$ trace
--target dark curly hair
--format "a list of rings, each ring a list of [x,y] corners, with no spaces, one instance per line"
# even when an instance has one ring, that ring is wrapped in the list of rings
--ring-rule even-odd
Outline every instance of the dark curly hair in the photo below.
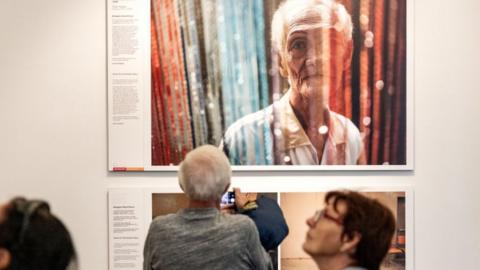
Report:
[[[68,230],[60,220],[50,213],[50,208],[47,202],[36,200],[27,200],[24,198],[18,197],[11,200],[6,207],[5,219],[0,225],[0,247],[6,248],[11,253],[11,261],[8,270],[59,270],[72,269],[76,269],[76,255],[74,246]]]
[[[395,219],[391,211],[377,200],[368,198],[357,192],[349,191],[334,191],[326,194],[325,203],[333,201],[333,206],[335,210],[339,202],[344,202],[347,206],[347,212],[343,218],[343,234],[351,238],[353,237],[355,232],[361,234],[361,239],[352,258],[356,261],[356,265],[372,270],[378,270],[383,260],[389,249],[395,230],[396,224]]]

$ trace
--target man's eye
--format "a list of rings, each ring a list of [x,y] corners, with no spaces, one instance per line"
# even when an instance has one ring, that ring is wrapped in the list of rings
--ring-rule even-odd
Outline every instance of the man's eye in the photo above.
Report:
[[[294,58],[301,58],[305,56],[307,50],[308,50],[307,46],[308,46],[306,41],[305,40],[297,39],[292,42],[290,47],[289,50],[290,55]]]
[[[305,50],[306,48],[306,43],[303,41],[296,41],[292,44],[291,49],[300,50]]]

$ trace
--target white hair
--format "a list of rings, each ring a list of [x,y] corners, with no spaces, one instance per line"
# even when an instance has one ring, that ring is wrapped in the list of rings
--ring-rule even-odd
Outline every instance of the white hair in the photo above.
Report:
[[[231,168],[228,159],[221,150],[211,145],[204,145],[196,148],[187,154],[180,166],[178,178],[180,186],[187,196],[192,199],[204,201],[213,200],[219,200],[230,183],[231,175]]]
[[[322,22],[327,27],[335,28],[339,32],[343,32],[345,41],[350,41],[352,38],[352,34],[353,28],[350,16],[343,5],[333,0],[287,0],[280,5],[273,17],[271,27],[271,37],[272,47],[277,53],[281,53],[285,49],[286,43],[286,38],[288,26],[288,22],[295,17],[300,12],[308,8],[319,12],[322,18]]]

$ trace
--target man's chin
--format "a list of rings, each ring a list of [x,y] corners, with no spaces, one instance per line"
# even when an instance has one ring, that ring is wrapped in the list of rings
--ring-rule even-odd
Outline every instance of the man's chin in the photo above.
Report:
[[[323,77],[319,75],[314,75],[306,77],[305,78],[301,80],[306,84],[318,86],[324,85],[325,81]]]
[[[321,82],[323,81],[318,79],[312,78],[310,78],[305,80],[301,83],[300,88],[302,91],[313,92],[317,93],[321,93],[323,91],[321,91],[324,87],[324,83]]]
[[[324,95],[320,88],[309,86],[305,86],[307,87],[302,87],[300,93],[304,99],[308,99],[309,103],[316,104],[323,104],[324,99]]]

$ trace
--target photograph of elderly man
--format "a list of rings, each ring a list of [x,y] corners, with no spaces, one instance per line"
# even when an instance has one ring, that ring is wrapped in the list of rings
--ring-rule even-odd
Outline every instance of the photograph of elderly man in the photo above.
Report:
[[[350,66],[353,49],[351,19],[343,5],[330,1],[285,1],[274,14],[272,22],[272,48],[277,54],[278,67],[281,75],[287,79],[290,86],[289,90],[271,106],[240,119],[227,129],[225,136],[225,147],[226,151],[235,164],[256,164],[255,155],[241,154],[247,152],[243,148],[253,144],[253,138],[260,136],[271,136],[271,140],[263,146],[270,149],[276,159],[270,162],[277,164],[312,165],[346,165],[365,164],[363,145],[359,130],[350,120],[341,115],[330,110],[328,104],[328,95],[342,87],[343,76]],[[251,127],[266,125],[273,126],[273,131],[268,134],[255,134],[259,131]]]
[[[396,0],[375,1],[371,0],[256,0],[232,1],[152,0],[152,165],[174,165],[180,163],[187,151],[204,144],[218,145],[225,153],[233,165],[309,165],[313,169],[323,165],[407,165],[407,114],[406,1]],[[164,14],[177,14],[166,18]]]

